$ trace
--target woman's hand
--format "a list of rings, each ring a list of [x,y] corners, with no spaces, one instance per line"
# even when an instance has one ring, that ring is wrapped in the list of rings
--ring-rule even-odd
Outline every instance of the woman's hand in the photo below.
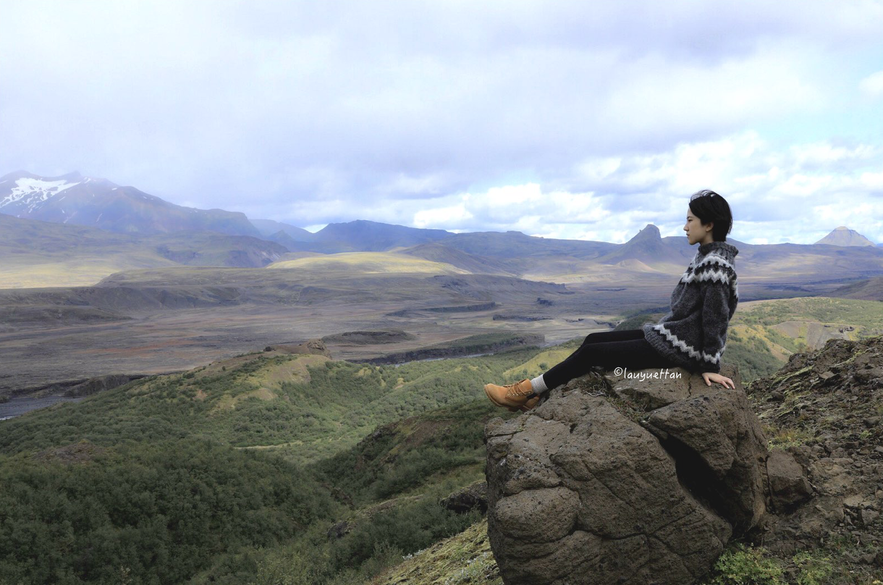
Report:
[[[703,372],[702,376],[708,386],[711,386],[711,383],[714,382],[721,384],[725,387],[734,388],[736,387],[732,379],[713,372]]]

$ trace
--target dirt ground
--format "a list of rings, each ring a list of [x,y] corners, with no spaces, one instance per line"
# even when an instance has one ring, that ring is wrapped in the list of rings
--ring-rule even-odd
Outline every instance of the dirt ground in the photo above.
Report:
[[[291,343],[352,331],[401,329],[411,335],[399,342],[370,345],[330,341],[327,345],[335,359],[364,359],[421,348],[477,334],[503,331],[544,335],[546,344],[556,344],[600,330],[607,330],[626,313],[646,309],[665,311],[677,277],[658,275],[640,282],[630,280],[552,285],[538,293],[536,287],[545,285],[512,279],[496,281],[481,277],[461,289],[448,282],[407,291],[402,289],[419,281],[363,279],[339,288],[326,300],[319,291],[305,304],[262,294],[259,284],[246,292],[259,299],[239,304],[192,308],[126,309],[115,314],[122,319],[103,318],[99,320],[53,319],[55,305],[41,320],[0,322],[0,397],[25,392],[62,382],[112,374],[143,375],[185,370],[273,345]],[[777,296],[767,283],[741,283],[742,298]],[[481,311],[459,311],[446,308],[493,301],[493,308]],[[443,312],[431,307],[446,307]]]

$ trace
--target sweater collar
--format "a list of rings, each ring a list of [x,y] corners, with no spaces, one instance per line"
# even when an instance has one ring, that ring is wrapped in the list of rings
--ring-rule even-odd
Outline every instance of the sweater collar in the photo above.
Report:
[[[734,246],[725,242],[718,241],[714,241],[709,243],[700,245],[698,250],[700,255],[704,256],[713,251],[717,251],[728,260],[734,259],[739,252]]]

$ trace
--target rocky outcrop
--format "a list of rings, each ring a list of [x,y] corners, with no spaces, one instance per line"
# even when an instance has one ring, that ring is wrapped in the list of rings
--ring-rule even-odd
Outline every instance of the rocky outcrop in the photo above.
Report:
[[[335,343],[353,345],[370,345],[399,343],[416,339],[416,336],[400,329],[393,329],[389,330],[353,331],[324,336],[321,340],[326,343]]]
[[[820,554],[835,557],[855,575],[883,575],[883,337],[878,336],[856,341],[832,339],[820,350],[792,355],[787,364],[774,375],[754,381],[746,390],[759,417],[766,426],[772,447],[768,463],[772,514],[768,514],[763,523],[762,542],[766,549],[779,555],[792,555],[799,551],[823,550]]]
[[[272,352],[274,351],[287,354],[293,354],[322,355],[330,358],[333,357],[322,339],[312,339],[298,345],[286,344],[266,347],[264,352]]]
[[[528,414],[506,421],[494,418],[486,427],[489,539],[506,584],[690,584],[709,572],[731,537],[757,527],[767,508],[766,440],[747,400],[737,372],[726,366],[722,373],[736,380],[736,389],[705,385],[703,379],[680,369],[627,372],[619,376],[594,373],[551,391],[547,400]],[[800,490],[793,468],[783,472],[782,497],[796,497]]]
[[[487,484],[484,482],[477,482],[453,493],[440,501],[440,505],[444,508],[451,511],[462,514],[475,510],[484,515],[487,510]]]
[[[91,395],[106,390],[112,389],[128,383],[131,381],[142,378],[144,376],[114,375],[108,375],[93,378],[68,388],[63,395],[67,397],[81,397]]]
[[[388,354],[382,357],[358,360],[353,361],[374,365],[397,364],[421,360],[450,358],[495,353],[514,348],[522,347],[539,346],[544,343],[544,336],[540,334],[496,334],[484,335],[480,334],[453,341],[449,343],[402,352]]]

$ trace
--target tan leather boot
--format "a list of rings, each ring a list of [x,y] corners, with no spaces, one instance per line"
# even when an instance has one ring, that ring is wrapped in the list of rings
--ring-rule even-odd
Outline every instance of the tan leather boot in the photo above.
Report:
[[[530,380],[526,379],[517,383],[503,386],[492,384],[487,384],[484,388],[488,397],[495,405],[508,408],[512,412],[520,411],[527,412],[536,406],[539,401],[539,396],[534,395]]]

